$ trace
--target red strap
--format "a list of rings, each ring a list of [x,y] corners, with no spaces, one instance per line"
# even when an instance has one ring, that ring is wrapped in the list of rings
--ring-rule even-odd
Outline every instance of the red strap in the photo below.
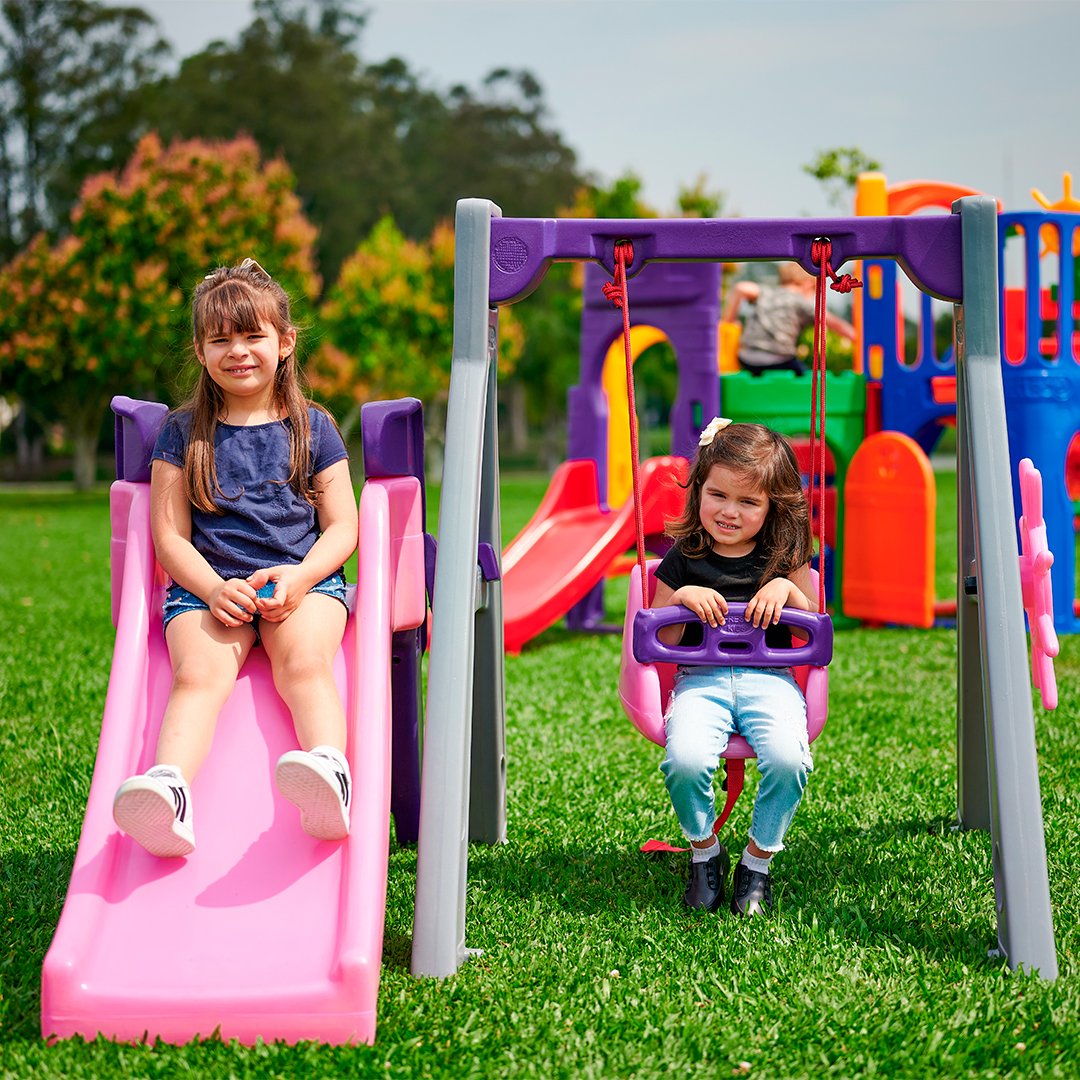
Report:
[[[639,475],[639,446],[630,331],[629,303],[626,282],[626,267],[633,263],[633,247],[630,241],[622,240],[614,244],[614,280],[603,284],[602,289],[604,296],[623,312],[623,336],[631,449],[632,482],[635,518],[637,557],[641,580],[642,608],[647,609],[649,605],[644,539],[644,524]]]
[[[816,481],[819,549],[819,611],[825,613],[825,498],[826,418],[826,341],[827,335],[826,312],[826,275],[831,279],[831,289],[846,294],[863,283],[849,274],[838,276],[831,265],[832,246],[829,238],[817,238],[812,242],[811,255],[813,263],[820,268],[816,285],[810,440],[810,471],[808,489],[811,505],[814,500]],[[820,448],[818,448],[818,406],[819,384],[820,388]]]
[[[713,830],[714,834],[718,834],[728,818],[744,787],[745,775],[745,760],[741,758],[733,758],[725,761],[727,795],[725,804],[714,824]]]
[[[727,820],[744,787],[745,777],[745,760],[740,758],[724,760],[726,775],[725,785],[727,790],[725,805],[714,823],[713,834],[717,835]],[[683,852],[689,850],[685,847],[675,846],[661,840],[651,839],[639,847],[643,853],[660,852]]]

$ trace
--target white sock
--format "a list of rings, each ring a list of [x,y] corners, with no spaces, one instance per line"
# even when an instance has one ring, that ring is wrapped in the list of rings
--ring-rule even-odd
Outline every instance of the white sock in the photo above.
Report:
[[[710,847],[703,848],[691,845],[692,862],[705,862],[719,854],[720,848],[719,841],[714,834]]]
[[[763,874],[768,874],[771,861],[771,857],[764,859],[756,857],[750,853],[749,848],[745,848],[741,858],[741,863],[747,866],[751,870]]]

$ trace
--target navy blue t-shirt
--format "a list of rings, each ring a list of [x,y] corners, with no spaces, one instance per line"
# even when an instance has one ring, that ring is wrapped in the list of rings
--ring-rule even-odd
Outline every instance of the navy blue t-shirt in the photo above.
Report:
[[[219,422],[216,430],[214,456],[217,481],[222,493],[214,498],[222,514],[211,514],[192,506],[192,544],[222,578],[245,578],[261,567],[301,563],[320,535],[315,508],[298,495],[289,483],[289,420],[285,420],[242,428]],[[323,411],[310,407],[312,477],[349,455],[333,421]],[[162,460],[182,468],[191,422],[190,413],[171,413],[157,439],[151,460]]]

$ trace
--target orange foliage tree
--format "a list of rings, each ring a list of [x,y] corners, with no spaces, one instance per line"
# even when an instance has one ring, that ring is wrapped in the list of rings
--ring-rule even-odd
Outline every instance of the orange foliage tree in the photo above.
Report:
[[[155,135],[144,136],[123,172],[102,174],[87,181],[70,218],[70,233],[53,246],[41,235],[0,271],[0,372],[5,386],[42,411],[41,421],[61,420],[74,447],[76,485],[84,488],[94,481],[97,443],[110,400],[116,393],[171,400],[179,359],[191,357],[187,295],[210,269],[255,256],[293,296],[315,295],[320,286],[313,263],[314,228],[303,215],[291,171],[282,160],[262,162],[255,141],[244,137],[228,142],[178,141],[165,148]]]
[[[409,395],[421,399],[428,417],[428,432],[437,442],[442,430],[441,417],[449,386],[453,336],[454,237],[449,224],[439,224],[425,243],[407,239],[390,217],[383,218],[343,265],[338,280],[328,292],[320,311],[320,329],[325,340],[309,366],[311,386],[334,410],[347,434],[357,421],[361,404],[369,400]],[[511,372],[522,350],[522,328],[504,308],[500,316],[499,374]]]

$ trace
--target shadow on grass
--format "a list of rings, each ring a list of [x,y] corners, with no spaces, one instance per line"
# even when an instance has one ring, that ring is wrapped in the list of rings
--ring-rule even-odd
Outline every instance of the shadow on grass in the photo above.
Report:
[[[521,902],[532,904],[537,896],[563,911],[593,913],[654,908],[670,910],[683,891],[687,856],[679,853],[646,854],[624,848],[589,848],[567,844],[520,852],[509,848],[471,848],[469,864],[469,888],[475,892],[496,894],[500,902],[516,905]]]
[[[783,907],[801,912],[801,918],[868,948],[885,941],[921,953],[932,960],[960,962],[973,967],[997,967],[1001,962],[987,955],[996,945],[995,909],[989,837],[984,832],[956,830],[954,817],[883,821],[867,828],[841,827],[793,835],[791,852],[777,868]],[[947,850],[935,851],[933,845],[944,845]]]
[[[813,934],[835,934],[862,948],[888,947],[921,954],[934,962],[962,963],[972,967],[997,967],[1001,962],[987,957],[996,944],[994,896],[988,841],[959,841],[947,818],[928,820],[887,821],[867,829],[838,827],[814,833],[800,831],[774,870],[777,921],[811,928]],[[588,848],[570,843],[527,850],[472,848],[469,863],[470,904],[489,904],[512,909],[540,905],[555,913],[598,915],[636,914],[650,909],[680,914],[688,857],[686,853],[642,853],[628,848]],[[725,841],[734,862],[738,859],[741,843],[726,835]],[[949,850],[935,853],[930,845],[946,843]]]
[[[12,946],[0,959],[0,994],[2,998],[0,1029],[0,1043],[37,1038],[40,1034],[40,1004],[42,965],[58,924],[76,852],[73,847],[58,850],[5,852],[0,867],[0,900],[4,940]]]

